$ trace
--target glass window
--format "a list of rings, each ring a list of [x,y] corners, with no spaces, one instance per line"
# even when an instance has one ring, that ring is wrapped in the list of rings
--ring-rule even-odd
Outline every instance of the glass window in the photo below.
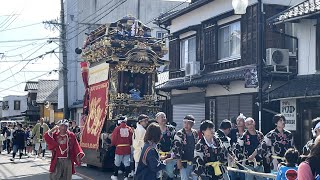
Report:
[[[218,49],[219,49],[218,53],[219,59],[233,58],[237,58],[240,57],[241,34],[240,22],[236,22],[231,24],[220,28],[219,30],[219,34],[218,45],[219,43]]]
[[[14,110],[20,110],[20,101],[14,101]]]
[[[184,69],[187,63],[191,62],[195,62],[196,60],[196,37],[192,37],[181,41],[181,49],[180,51],[181,55],[180,68],[183,69]]]
[[[156,34],[156,38],[159,39],[163,39],[165,36],[165,32],[159,31],[157,31]]]

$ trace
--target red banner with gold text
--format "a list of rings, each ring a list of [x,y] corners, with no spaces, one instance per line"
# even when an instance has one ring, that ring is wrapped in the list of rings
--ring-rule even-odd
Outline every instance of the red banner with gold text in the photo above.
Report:
[[[99,147],[99,140],[101,131],[104,124],[105,118],[107,113],[108,103],[108,91],[109,83],[108,81],[104,81],[92,85],[90,86],[89,95],[90,99],[89,104],[89,113],[85,122],[80,142],[80,146],[83,148],[94,149],[98,149]]]

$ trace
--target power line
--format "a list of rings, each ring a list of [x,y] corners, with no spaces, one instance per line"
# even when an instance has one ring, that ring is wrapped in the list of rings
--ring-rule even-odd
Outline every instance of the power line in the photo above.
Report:
[[[18,63],[10,67],[4,71],[0,72],[0,74],[2,74],[7,71],[16,66],[20,64],[22,61],[19,61]],[[46,44],[45,42],[42,46],[28,56],[24,59],[24,60],[30,57],[31,56],[46,45]]]
[[[84,21],[88,19],[90,17],[94,15],[98,12],[102,10],[104,8],[108,6],[113,0],[110,0],[109,2],[104,5],[99,9],[85,18],[85,19],[82,20],[82,23],[84,23]],[[74,31],[78,30],[77,25],[74,26],[69,29],[70,30],[74,28],[76,28],[72,31],[70,32],[66,32],[70,34],[71,33],[76,32]],[[100,16],[102,14],[104,13],[102,13],[100,14],[93,18],[94,19],[89,20],[89,22],[94,20]],[[78,24],[80,24],[79,22]]]
[[[60,39],[57,37],[53,37],[49,38],[41,38],[27,39],[13,40],[4,41],[0,41],[0,43],[4,43],[17,42],[29,41],[42,40],[49,40]]]
[[[189,2],[189,0],[184,0],[186,1],[182,2],[171,9],[167,11],[164,13],[162,14],[164,14],[168,13],[172,11],[183,4]],[[146,23],[146,25],[154,21],[154,19],[158,17],[158,16],[155,17],[151,19],[151,20]]]
[[[121,3],[117,4],[117,3],[112,6],[116,6],[112,9],[106,14],[92,24],[95,24],[96,23],[108,15],[117,8],[121,5],[125,3],[125,2],[129,0],[123,0]],[[77,37],[79,37],[77,36],[85,31],[87,30],[85,29],[81,31],[76,35],[69,39],[67,40],[69,41]]]
[[[16,21],[16,19],[20,16],[16,16],[6,27],[1,30],[2,31],[6,30],[9,26],[10,27],[11,24],[15,21]]]
[[[33,26],[40,24],[42,24],[42,22],[38,23],[35,23],[22,26],[10,28],[8,29],[0,30],[0,32],[2,32],[12,30],[23,28]]]
[[[8,52],[14,51],[18,49],[19,49],[32,45],[36,45],[37,44],[36,41],[25,45],[20,46],[16,48],[5,51],[4,50],[5,53]]]
[[[16,17],[15,12],[16,11],[13,11],[10,16],[9,16],[0,24],[0,28],[1,28],[7,24],[15,15]]]
[[[45,73],[33,78],[23,82],[21,82],[17,84],[7,88],[0,90],[0,93],[8,90],[15,87],[21,85],[19,84],[28,83],[26,82],[31,81],[41,77],[49,73],[50,74],[54,72],[60,72],[58,70],[54,69],[49,71],[48,71]]]

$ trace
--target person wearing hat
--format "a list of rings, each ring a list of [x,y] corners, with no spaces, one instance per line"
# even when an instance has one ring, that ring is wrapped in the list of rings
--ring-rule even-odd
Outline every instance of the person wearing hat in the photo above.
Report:
[[[52,151],[52,156],[50,166],[50,180],[71,180],[72,176],[75,172],[74,164],[81,165],[81,160],[84,156],[82,149],[79,144],[74,133],[68,130],[69,122],[68,120],[60,120],[56,126],[44,134],[44,139],[47,141],[48,149]]]
[[[36,124],[32,130],[32,134],[34,139],[33,139],[35,143],[35,155],[36,153],[35,159],[37,159],[39,151],[38,153],[38,151],[41,144],[42,152],[42,159],[46,159],[45,158],[46,143],[43,138],[43,136],[49,129],[48,125],[45,123],[44,122],[44,118],[42,118],[38,121],[40,122]]]
[[[118,120],[119,124],[114,130],[112,134],[111,144],[116,147],[114,165],[115,163],[114,170],[114,175],[110,176],[112,180],[117,180],[118,178],[118,171],[120,167],[121,163],[123,163],[125,167],[124,180],[127,180],[130,172],[130,159],[131,153],[132,139],[133,133],[131,128],[127,124],[127,117],[125,116],[121,116]]]
[[[158,149],[160,154],[160,158],[162,159],[169,158],[173,157],[172,149],[173,145],[173,142],[175,134],[175,128],[171,125],[169,125],[167,121],[166,114],[163,112],[158,112],[155,116],[156,121],[159,126],[160,126],[161,132],[162,135],[159,143],[158,144]],[[168,177],[167,180],[172,180],[174,177],[174,166],[176,165],[176,161],[174,159],[166,164],[166,168],[165,171]]]
[[[180,130],[175,134],[173,143],[173,147],[172,151],[173,151],[175,157],[173,158],[177,159],[177,167],[180,171],[181,180],[187,180],[191,177],[194,180],[198,179],[197,178],[197,174],[196,176],[193,172],[193,166],[194,154],[195,146],[198,141],[198,131],[192,128],[195,122],[195,118],[191,115],[188,115],[184,117],[183,122],[183,129]]]
[[[144,145],[144,138],[146,131],[146,127],[148,126],[148,122],[149,118],[147,115],[143,114],[142,114],[138,117],[138,121],[137,123],[135,131],[134,129],[132,144],[134,152],[135,169],[135,173],[136,172],[138,165],[141,153],[141,151]]]
[[[302,151],[302,155],[306,156],[310,154],[311,150],[315,143],[315,139],[320,135],[320,117],[318,117],[312,120],[313,129],[312,127],[312,139],[308,141],[304,147],[303,147]]]

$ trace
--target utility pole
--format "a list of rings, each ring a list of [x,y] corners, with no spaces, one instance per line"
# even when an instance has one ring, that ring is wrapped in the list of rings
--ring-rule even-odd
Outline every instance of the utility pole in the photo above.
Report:
[[[263,68],[263,58],[264,52],[263,54],[264,46],[264,32],[263,19],[264,13],[262,0],[258,0],[258,24],[258,40],[257,38],[258,44],[258,51],[257,55],[258,59],[258,91],[259,117],[259,130],[261,133],[262,129],[262,119],[263,101],[263,72],[262,74]]]
[[[67,39],[66,38],[66,31],[65,20],[64,9],[64,5],[63,0],[60,0],[61,5],[60,18],[61,23],[60,42],[62,54],[62,59],[63,65],[62,69],[63,75],[63,81],[64,107],[63,109],[64,119],[69,119],[69,114],[70,116],[68,105],[68,79],[67,75],[68,75],[67,57],[66,44],[65,44]]]

